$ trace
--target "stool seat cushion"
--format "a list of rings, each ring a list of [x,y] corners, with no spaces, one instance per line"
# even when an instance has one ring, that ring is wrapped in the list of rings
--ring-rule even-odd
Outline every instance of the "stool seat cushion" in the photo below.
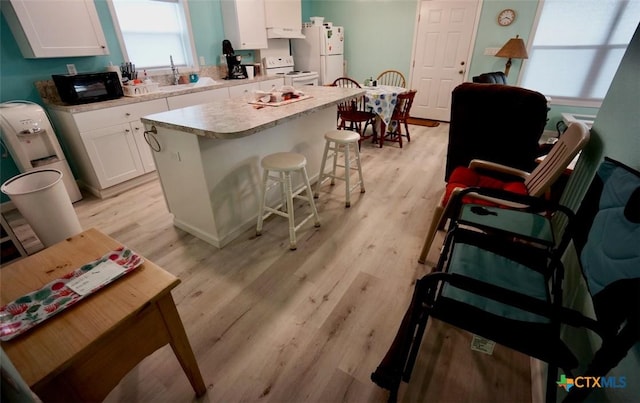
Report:
[[[333,130],[325,133],[325,139],[333,141],[339,143],[351,143],[356,142],[360,140],[360,134],[357,132],[349,130]]]
[[[281,152],[268,155],[263,158],[261,162],[262,168],[275,171],[283,171],[296,170],[300,169],[306,165],[306,159],[304,155],[298,153],[288,152]]]
[[[485,188],[500,189],[518,194],[527,195],[528,191],[523,182],[515,181],[502,181],[489,176],[480,174],[473,170],[467,167],[458,167],[453,170],[446,186],[445,196],[442,203],[446,205],[454,189],[457,188],[480,187]],[[495,204],[487,201],[470,198],[466,198],[462,201],[495,206]]]

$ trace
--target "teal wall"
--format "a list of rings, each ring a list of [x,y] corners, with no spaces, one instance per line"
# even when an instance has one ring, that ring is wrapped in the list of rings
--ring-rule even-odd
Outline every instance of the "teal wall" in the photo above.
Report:
[[[485,48],[500,48],[510,39],[519,35],[527,44],[531,34],[533,23],[538,5],[537,1],[493,1],[489,0],[483,2],[477,34],[471,61],[469,78],[485,72],[504,71],[507,59],[484,55]],[[498,25],[496,21],[498,13],[505,8],[513,8],[517,14],[516,20],[510,26],[504,27]],[[519,59],[513,59],[508,78],[508,84],[516,85],[523,61]]]
[[[310,16],[321,16],[325,18],[324,22],[331,22],[337,26],[343,26],[345,30],[345,46],[344,57],[347,62],[347,75],[361,82],[371,76],[376,76],[382,71],[388,69],[395,69],[401,71],[408,79],[409,75],[417,6],[417,2],[413,0],[361,1],[303,0],[303,21],[309,21]]]
[[[323,16],[326,20],[345,27],[345,56],[348,74],[360,80],[390,68],[400,70],[409,78],[418,0],[302,0],[303,21],[309,21],[310,16]],[[123,61],[106,0],[95,0],[99,15],[111,54],[107,56],[43,59],[24,59],[21,54],[3,16],[0,20],[0,37],[2,44],[0,51],[0,102],[17,99],[42,103],[32,83],[38,80],[49,79],[51,74],[66,72],[66,64],[74,63],[79,71],[93,71],[102,69],[111,62],[116,65]],[[483,55],[486,47],[500,47],[510,38],[518,34],[526,40],[530,37],[538,0],[483,0],[481,16],[468,73],[469,77],[484,72],[504,69],[505,59]],[[206,65],[217,64],[221,51],[221,43],[224,37],[220,4],[220,0],[189,0],[189,7],[198,56],[204,56]],[[562,112],[571,111],[595,115],[596,109],[555,106],[551,108],[548,127],[552,131]],[[509,27],[500,27],[496,22],[496,16],[500,10],[507,7],[515,9],[518,14],[516,21]],[[19,172],[10,158],[2,158],[0,162],[0,180],[4,181]],[[508,82],[515,84],[523,61],[514,60]],[[252,56],[250,52],[241,52],[249,62]],[[0,195],[0,201],[8,200],[4,195]]]
[[[0,20],[0,102],[15,100],[27,100],[44,105],[33,84],[35,81],[50,79],[52,74],[66,74],[66,64],[74,64],[79,72],[100,71],[111,62],[116,66],[124,61],[106,0],[95,0],[97,10],[107,42],[110,53],[108,56],[59,58],[33,59],[24,59],[3,14]],[[195,43],[197,55],[205,57],[205,64],[216,64],[221,53],[221,43],[224,38],[220,0],[191,0],[188,2],[191,21],[194,29]],[[9,155],[8,158],[0,158],[0,184],[18,174],[19,170]],[[70,155],[66,150],[65,143],[60,142],[73,170],[74,164]],[[0,203],[10,200],[6,195],[0,194]],[[1,149],[3,154],[7,150]]]

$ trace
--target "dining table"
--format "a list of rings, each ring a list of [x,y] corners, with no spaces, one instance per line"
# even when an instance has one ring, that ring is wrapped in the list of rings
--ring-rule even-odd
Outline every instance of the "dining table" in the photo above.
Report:
[[[388,126],[393,124],[391,120],[397,101],[398,94],[408,91],[403,87],[384,85],[378,85],[376,86],[362,86],[365,91],[365,108],[376,114],[376,119],[375,128],[377,132],[384,137]],[[382,147],[383,142],[379,141],[380,147]]]

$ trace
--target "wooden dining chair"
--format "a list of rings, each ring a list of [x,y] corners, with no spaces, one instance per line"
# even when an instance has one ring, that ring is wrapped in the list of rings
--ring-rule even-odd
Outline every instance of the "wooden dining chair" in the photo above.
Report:
[[[386,70],[379,74],[376,80],[378,85],[387,85],[401,87],[406,88],[406,81],[404,75],[400,72],[396,70]]]
[[[385,141],[393,141],[399,143],[401,149],[403,145],[402,140],[403,135],[407,137],[407,141],[410,142],[410,135],[407,121],[410,116],[410,110],[417,91],[418,90],[411,90],[397,95],[397,101],[391,120],[391,125],[392,131],[387,132],[380,141],[381,145]],[[406,134],[402,134],[402,126],[404,126]]]
[[[360,84],[356,81],[348,77],[340,77],[336,79],[335,79],[331,86],[345,87],[350,88],[361,88]]]
[[[337,128],[340,130],[348,129],[358,132],[360,135],[359,147],[363,140],[377,137],[375,130],[372,134],[366,135],[366,125],[370,124],[375,128],[373,121],[376,117],[375,113],[366,110],[365,104],[366,104],[365,95],[349,99],[337,105]],[[341,77],[333,81],[332,86],[351,88],[361,88],[358,82],[348,77]]]

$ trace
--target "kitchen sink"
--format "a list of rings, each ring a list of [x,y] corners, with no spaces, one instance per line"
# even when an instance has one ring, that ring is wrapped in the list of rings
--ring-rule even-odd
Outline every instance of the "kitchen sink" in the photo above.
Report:
[[[174,85],[162,86],[158,88],[158,91],[163,92],[170,92],[188,89],[192,88],[198,83],[189,83],[187,84],[182,84]]]
[[[173,85],[162,86],[158,88],[158,91],[163,92],[171,92],[191,89],[192,88],[206,87],[215,85],[220,84],[212,79],[208,77],[202,77],[198,82],[192,83],[181,84]]]

